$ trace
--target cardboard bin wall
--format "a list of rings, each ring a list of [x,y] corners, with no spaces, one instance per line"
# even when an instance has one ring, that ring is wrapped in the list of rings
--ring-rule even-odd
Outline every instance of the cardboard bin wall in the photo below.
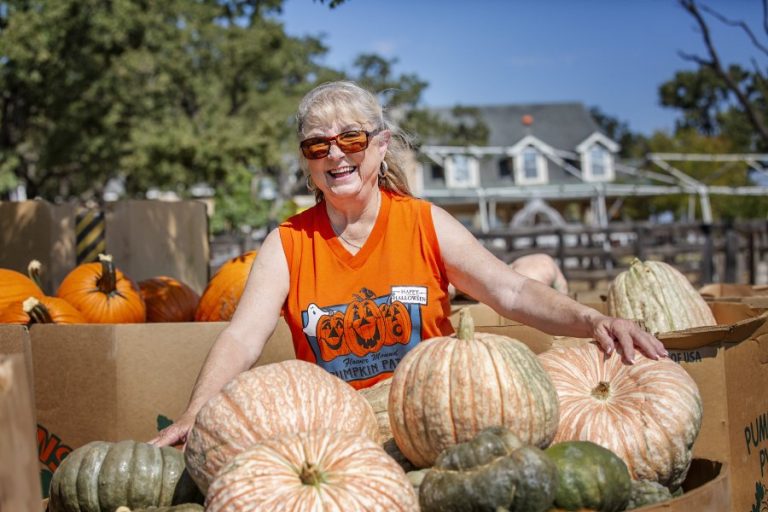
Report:
[[[710,306],[718,322],[717,326],[691,329],[659,335],[670,353],[670,357],[681,365],[694,378],[702,397],[704,414],[700,433],[693,447],[694,457],[729,463],[732,508],[723,510],[746,511],[768,509],[768,313],[762,314],[745,304],[724,302],[720,303],[712,302]],[[523,325],[498,325],[502,320],[494,320],[489,312],[485,311],[486,318],[490,318],[494,325],[476,327],[476,331],[502,334],[521,340],[530,346],[535,353],[540,353],[562,340]]]
[[[173,201],[127,200],[107,203],[103,208],[106,252],[112,255],[117,267],[136,282],[155,276],[166,275],[179,279],[199,293],[203,291],[208,280],[209,268],[208,222],[205,204],[199,201]],[[39,200],[18,202],[0,202],[0,267],[16,270],[25,274],[29,260],[36,259],[44,265],[41,277],[44,291],[53,295],[64,278],[77,264],[77,253],[75,227],[78,208],[72,203],[58,205]]]
[[[226,322],[206,323],[109,324],[101,325],[33,325],[30,331],[34,367],[38,448],[42,485],[45,493],[52,474],[66,455],[74,449],[94,440],[115,441],[127,439],[147,441],[181,414],[187,405],[194,383],[211,346]],[[275,332],[266,345],[257,366],[294,358],[294,352],[288,327],[281,319]]]

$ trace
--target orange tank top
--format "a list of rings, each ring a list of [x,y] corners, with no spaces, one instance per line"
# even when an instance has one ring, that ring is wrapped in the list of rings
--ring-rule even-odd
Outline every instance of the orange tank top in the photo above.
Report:
[[[290,289],[282,312],[291,330],[297,358],[315,363],[359,389],[369,386],[391,375],[402,357],[421,340],[454,332],[449,320],[450,304],[447,290],[448,282],[441,257],[428,202],[383,191],[380,211],[374,227],[362,248],[354,256],[348,252],[334,234],[323,202],[289,219],[278,227],[289,268]]]

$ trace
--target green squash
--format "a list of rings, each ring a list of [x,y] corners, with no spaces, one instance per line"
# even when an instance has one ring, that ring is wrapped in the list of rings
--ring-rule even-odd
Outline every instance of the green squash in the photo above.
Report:
[[[544,451],[556,464],[558,476],[558,485],[555,500],[555,507],[569,511],[585,509],[601,512],[611,512],[624,510],[630,498],[631,478],[625,463],[610,450],[589,441],[568,441],[552,445]]]
[[[426,472],[419,488],[419,502],[422,512],[443,511],[479,511],[542,512],[550,509],[555,496],[557,475],[554,463],[537,447],[525,445],[507,429],[502,427],[492,427],[479,432],[472,440],[445,449],[438,457],[433,468]]]
[[[645,506],[670,500],[674,497],[668,488],[657,482],[642,480],[633,480],[631,483],[631,492],[629,501],[626,510],[638,508]]]
[[[186,471],[182,452],[172,447],[157,448],[149,444],[127,440],[116,443],[95,441],[73,450],[65,459],[51,478],[48,512],[94,512],[99,511],[112,512],[122,505],[131,508],[144,508],[152,506],[168,506],[179,503],[202,503],[203,497]]]

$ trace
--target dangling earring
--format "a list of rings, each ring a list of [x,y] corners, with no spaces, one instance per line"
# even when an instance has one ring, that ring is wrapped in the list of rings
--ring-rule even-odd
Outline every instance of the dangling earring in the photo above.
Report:
[[[379,171],[378,176],[380,180],[384,179],[388,170],[388,165],[386,161],[382,160]]]
[[[312,181],[310,175],[307,175],[306,178],[306,185],[307,189],[311,192],[314,192],[316,189],[316,187]]]

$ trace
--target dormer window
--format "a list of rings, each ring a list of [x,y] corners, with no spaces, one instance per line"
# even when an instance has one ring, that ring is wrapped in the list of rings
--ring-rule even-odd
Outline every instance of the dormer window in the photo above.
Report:
[[[606,162],[607,152],[602,146],[596,144],[589,152],[590,158],[590,169],[593,178],[601,178],[605,177],[607,168]]]
[[[468,155],[455,154],[446,159],[446,183],[449,188],[467,188],[479,186],[479,165],[477,159]]]
[[[613,158],[610,152],[602,144],[596,143],[589,147],[583,156],[583,176],[586,181],[609,181],[613,179]]]
[[[548,178],[547,173],[546,160],[544,156],[538,149],[533,146],[527,146],[521,151],[516,159],[516,182],[521,185],[532,184],[545,184]]]
[[[615,176],[614,165],[614,154],[619,150],[619,146],[615,142],[596,131],[575,148],[580,155],[582,175],[584,181],[603,182],[608,182],[613,180]]]

